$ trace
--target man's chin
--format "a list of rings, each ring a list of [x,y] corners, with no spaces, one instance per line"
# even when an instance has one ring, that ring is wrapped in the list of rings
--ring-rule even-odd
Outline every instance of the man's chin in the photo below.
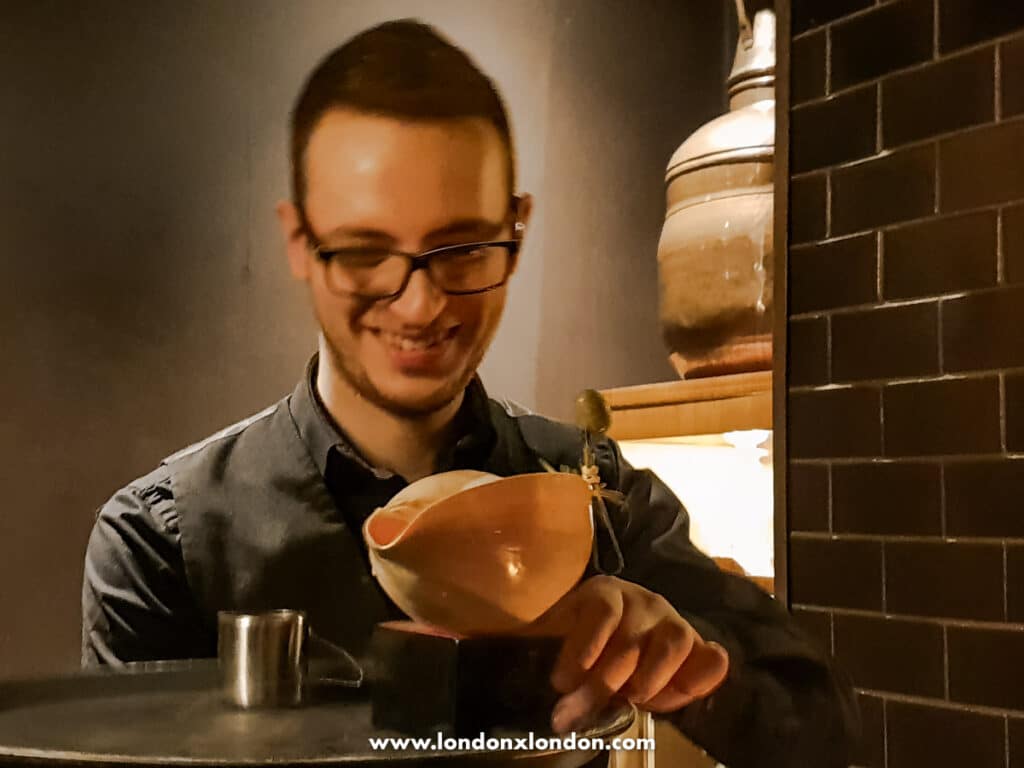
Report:
[[[409,418],[420,418],[429,416],[442,410],[451,404],[463,391],[467,384],[459,381],[447,381],[424,387],[425,382],[410,387],[394,387],[372,386],[373,392],[372,398],[377,405],[394,414]]]

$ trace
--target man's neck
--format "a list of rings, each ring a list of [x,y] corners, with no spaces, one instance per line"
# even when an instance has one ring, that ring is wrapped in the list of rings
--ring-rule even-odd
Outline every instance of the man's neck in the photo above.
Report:
[[[439,411],[419,418],[407,418],[388,411],[360,395],[336,369],[330,354],[321,343],[316,385],[320,398],[331,417],[344,431],[357,450],[375,467],[389,470],[412,482],[435,472],[439,456],[452,439],[455,420],[464,396],[460,396]]]

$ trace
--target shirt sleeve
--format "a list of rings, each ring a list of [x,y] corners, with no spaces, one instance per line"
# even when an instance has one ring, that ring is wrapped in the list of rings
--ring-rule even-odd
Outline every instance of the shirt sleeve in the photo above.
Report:
[[[82,603],[82,666],[101,665],[120,666],[128,662],[191,658],[211,655],[209,633],[204,629],[189,588],[181,549],[177,515],[168,478],[149,484],[131,485],[118,492],[100,509],[87,546],[84,568]]]
[[[849,765],[860,725],[853,689],[825,652],[805,637],[783,605],[744,577],[723,572],[690,542],[688,514],[682,504],[661,480],[650,471],[633,469],[622,456],[615,442],[602,445],[602,477],[615,478],[608,484],[625,494],[625,501],[610,512],[626,565],[620,577],[663,595],[704,639],[719,642],[730,654],[730,670],[726,682],[713,694],[669,716],[682,732],[729,768],[785,768],[793,767],[844,768]]]

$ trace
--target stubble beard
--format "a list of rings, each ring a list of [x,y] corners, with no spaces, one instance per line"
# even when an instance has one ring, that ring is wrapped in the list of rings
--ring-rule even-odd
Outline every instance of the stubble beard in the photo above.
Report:
[[[365,370],[353,357],[347,356],[325,331],[323,336],[328,353],[331,357],[334,369],[358,395],[379,408],[402,419],[419,420],[426,418],[442,410],[462,394],[473,378],[484,354],[483,350],[476,353],[458,376],[432,395],[415,402],[401,401],[391,397],[382,392],[373,384]]]

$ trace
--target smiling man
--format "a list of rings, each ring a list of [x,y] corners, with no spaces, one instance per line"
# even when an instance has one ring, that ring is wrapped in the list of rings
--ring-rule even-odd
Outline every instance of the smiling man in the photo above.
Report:
[[[463,53],[421,23],[394,21],[363,33],[329,55],[309,78],[292,115],[292,199],[277,206],[292,274],[306,283],[321,331],[318,350],[292,394],[260,413],[164,460],[157,469],[120,490],[101,510],[88,546],[83,597],[83,660],[85,664],[215,656],[217,611],[303,608],[321,633],[362,655],[376,622],[403,616],[372,580],[360,531],[367,516],[410,482],[436,472],[465,467],[505,476],[580,463],[580,432],[488,397],[476,371],[496,331],[531,214],[530,196],[516,193],[514,152],[505,110],[495,88]],[[625,498],[609,510],[625,566],[616,577],[591,571],[540,623],[565,637],[552,682],[562,695],[552,719],[560,732],[579,726],[616,695],[665,716],[729,766],[846,766],[853,711],[849,690],[837,680],[825,656],[804,638],[781,606],[744,579],[723,573],[689,542],[687,512],[654,474],[629,467],[612,441],[597,446],[602,478]]]

